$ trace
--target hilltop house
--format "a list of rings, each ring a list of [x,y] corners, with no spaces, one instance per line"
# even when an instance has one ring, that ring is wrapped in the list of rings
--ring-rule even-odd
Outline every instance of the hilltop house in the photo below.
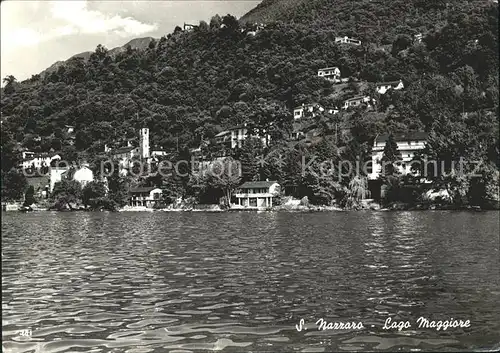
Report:
[[[190,31],[194,30],[194,29],[199,27],[200,26],[196,25],[184,23],[184,27],[183,25],[184,31]]]
[[[393,135],[395,141],[402,156],[401,164],[399,167],[399,172],[404,175],[409,173],[411,170],[411,166],[409,162],[411,162],[414,156],[416,151],[423,150],[425,147],[425,141],[427,140],[428,134],[424,132],[414,132],[406,134],[399,134]],[[378,179],[382,171],[382,160],[384,148],[389,135],[387,134],[376,136],[372,149],[372,170],[368,178],[372,180]]]
[[[273,203],[273,198],[279,196],[280,192],[280,185],[275,181],[255,181],[251,182],[246,182],[240,186],[235,196],[237,200],[236,208],[255,209],[272,207]]]
[[[352,107],[356,107],[362,104],[367,104],[369,107],[372,100],[371,97],[367,96],[356,96],[351,98],[344,101],[342,108],[343,109],[345,110]]]
[[[385,94],[389,89],[400,90],[404,88],[404,85],[401,79],[398,81],[394,81],[378,83],[376,85],[376,89],[379,94]]]
[[[341,82],[341,73],[338,67],[330,67],[328,68],[319,69],[318,72],[318,76],[326,79],[333,82],[338,83],[336,82]]]
[[[357,46],[361,45],[361,41],[356,39],[350,38],[346,36],[342,37],[336,37],[335,39],[335,43],[344,44],[348,44],[357,45]]]
[[[158,202],[161,200],[162,191],[160,188],[150,187],[139,187],[135,188],[131,188],[129,191],[129,206],[142,206],[150,208],[154,206]]]

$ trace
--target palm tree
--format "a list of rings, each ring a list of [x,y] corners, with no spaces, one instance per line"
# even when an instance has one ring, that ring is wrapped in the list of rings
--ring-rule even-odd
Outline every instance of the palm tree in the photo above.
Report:
[[[18,80],[12,75],[9,75],[7,76],[3,79],[3,83],[7,86],[12,84]]]

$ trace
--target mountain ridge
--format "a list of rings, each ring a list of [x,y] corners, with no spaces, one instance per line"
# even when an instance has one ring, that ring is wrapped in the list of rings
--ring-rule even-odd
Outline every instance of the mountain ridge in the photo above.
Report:
[[[132,49],[142,50],[146,49],[151,41],[158,39],[151,37],[139,37],[131,40],[121,46],[115,47],[109,50],[109,54],[112,56],[116,55],[121,52],[124,52],[129,44]],[[85,60],[89,59],[93,52],[94,51],[87,51],[79,53],[72,55],[69,59],[57,61],[50,66],[39,73],[42,77],[58,70],[58,68],[72,59],[77,58],[81,58]]]

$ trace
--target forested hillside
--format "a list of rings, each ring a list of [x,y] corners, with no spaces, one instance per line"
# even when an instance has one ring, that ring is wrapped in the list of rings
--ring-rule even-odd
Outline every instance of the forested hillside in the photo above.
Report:
[[[498,6],[486,1],[401,1],[337,0],[295,1],[284,10],[279,10],[284,1],[265,1],[239,21],[229,15],[222,18],[216,16],[189,33],[178,29],[157,41],[152,40],[146,50],[127,49],[113,56],[100,45],[88,60],[74,57],[43,78],[39,74],[21,83],[7,75],[1,97],[2,111],[2,178],[17,161],[22,147],[35,151],[61,151],[64,158],[72,160],[84,155],[89,158],[103,150],[104,142],[112,145],[125,137],[135,136],[137,129],[147,125],[151,130],[152,145],[173,151],[196,147],[224,128],[250,120],[263,127],[273,122],[274,147],[265,153],[286,149],[285,154],[302,149],[312,153],[318,148],[324,153],[354,160],[368,155],[373,138],[379,133],[425,130],[431,133],[430,154],[450,160],[463,156],[484,159],[489,173],[498,170]],[[319,102],[328,106],[338,105],[344,99],[359,93],[361,81],[375,82],[401,79],[406,89],[377,96],[371,84],[365,90],[379,101],[375,111],[360,110],[322,117],[317,123],[326,136],[332,135],[328,124],[334,120],[351,130],[338,141],[324,140],[322,145],[286,147],[285,139],[291,128],[291,108],[302,103]],[[317,77],[317,68],[339,66],[343,77],[350,77],[352,82],[339,94],[330,82]],[[322,181],[308,182],[300,193],[311,196],[326,194],[323,189],[335,186],[318,186]],[[363,46],[343,46],[334,44],[334,37],[348,35],[363,40]],[[63,125],[75,125],[76,142],[71,146],[62,129]],[[283,181],[292,177],[284,172],[267,170],[267,176]],[[246,33],[255,29],[252,22],[266,22],[267,26],[254,35]],[[423,43],[414,43],[412,34],[424,33]],[[306,181],[294,180],[296,185]]]

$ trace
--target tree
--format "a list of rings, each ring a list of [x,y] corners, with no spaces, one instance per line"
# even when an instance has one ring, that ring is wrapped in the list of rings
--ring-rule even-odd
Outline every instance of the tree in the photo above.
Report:
[[[105,207],[110,202],[107,202],[106,194],[106,190],[105,186],[103,182],[92,181],[88,183],[83,187],[82,192],[82,201],[86,209],[89,205],[91,209],[97,209],[100,207]]]
[[[368,186],[368,182],[366,177],[356,176],[349,181],[349,185],[345,200],[344,201],[346,207],[352,209],[357,209],[360,205],[360,201],[369,197],[370,193]]]
[[[72,180],[64,179],[60,182],[55,183],[54,188],[52,194],[52,198],[55,203],[56,209],[61,210],[67,208],[70,210],[73,210],[73,206],[81,201],[81,185],[78,181]]]
[[[212,165],[203,178],[205,188],[212,188],[221,191],[223,204],[226,207],[230,207],[232,194],[236,188],[241,182],[241,164],[229,157],[221,161]]]
[[[2,199],[9,200],[17,200],[21,199],[24,192],[28,184],[26,178],[23,174],[13,168],[5,174],[2,170]]]
[[[399,173],[396,164],[402,160],[401,152],[400,152],[392,134],[390,134],[388,138],[384,147],[383,156],[381,160],[383,167],[383,175],[387,176],[391,176]]]
[[[3,80],[3,84],[4,82],[5,86],[11,85],[16,82],[17,82],[17,80],[13,75],[10,75],[6,76]]]
[[[36,201],[34,197],[35,192],[34,187],[33,185],[30,185],[27,190],[25,194],[25,200],[23,206],[29,206],[33,205]]]

